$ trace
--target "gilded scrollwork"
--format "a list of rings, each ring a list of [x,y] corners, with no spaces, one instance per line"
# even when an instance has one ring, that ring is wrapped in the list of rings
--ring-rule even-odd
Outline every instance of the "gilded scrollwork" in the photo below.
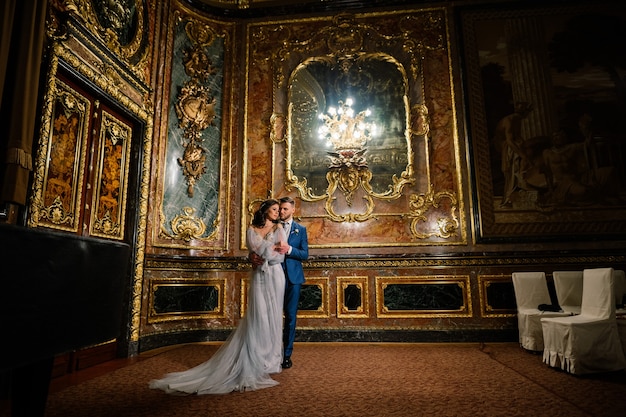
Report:
[[[202,219],[194,216],[195,209],[191,207],[182,207],[183,214],[176,215],[171,221],[171,226],[174,233],[174,238],[183,240],[187,242],[191,241],[193,239],[201,238],[207,228]]]
[[[148,50],[148,43],[144,41],[148,33],[146,25],[147,19],[147,11],[145,7],[145,0],[55,0],[51,4],[57,11],[75,16],[83,25],[111,51],[126,62],[135,75],[145,81],[147,76],[144,68],[147,63],[146,58]]]
[[[376,200],[395,200],[401,196],[405,187],[414,183],[412,136],[418,129],[412,130],[409,107],[410,81],[402,63],[393,57],[374,49],[377,45],[366,44],[366,34],[374,35],[382,42],[393,42],[390,38],[377,33],[373,27],[356,23],[353,16],[343,15],[335,17],[333,27],[322,30],[326,36],[323,43],[316,43],[317,34],[308,42],[288,42],[297,49],[306,45],[304,52],[318,54],[306,58],[291,72],[288,85],[288,125],[285,188],[298,190],[303,201],[325,201],[326,216],[334,221],[365,221],[373,217]],[[355,212],[339,214],[334,205],[340,197]],[[355,195],[359,190],[364,193],[360,207],[353,206]],[[429,122],[422,116],[422,126]],[[334,195],[337,189],[344,197]],[[419,78],[412,81],[420,83]]]
[[[182,167],[187,186],[187,193],[190,198],[194,198],[194,185],[206,171],[206,156],[207,150],[201,145],[203,141],[202,132],[214,123],[216,115],[216,100],[210,87],[205,84],[217,71],[204,49],[209,44],[215,39],[216,35],[206,26],[192,22],[186,22],[185,31],[193,47],[183,53],[183,65],[185,72],[190,79],[186,81],[181,89],[175,104],[175,109],[179,122],[179,127],[183,129],[185,141],[183,155],[177,159],[178,163]]]
[[[431,190],[425,194],[417,195],[413,194],[409,196],[409,206],[410,210],[406,217],[411,219],[410,230],[414,238],[423,239],[433,236],[441,238],[449,238],[457,234],[460,225],[456,210],[458,203],[454,192],[448,191],[433,192],[431,186]],[[419,225],[420,222],[427,223],[428,219],[427,214],[432,208],[439,208],[443,199],[448,199],[450,208],[448,217],[439,217],[436,221],[437,229],[429,232],[424,233],[420,232]]]
[[[40,220],[44,221],[48,221],[56,225],[72,225],[74,218],[74,213],[66,210],[63,205],[61,198],[57,195],[51,205],[47,207],[43,207],[40,211]]]

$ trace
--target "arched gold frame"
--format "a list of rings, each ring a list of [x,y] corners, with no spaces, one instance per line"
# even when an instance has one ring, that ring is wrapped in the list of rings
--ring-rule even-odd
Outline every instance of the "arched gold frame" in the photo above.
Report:
[[[393,200],[399,198],[405,185],[413,183],[413,153],[409,127],[411,122],[408,96],[409,80],[402,64],[388,54],[363,52],[347,55],[338,54],[305,58],[291,73],[288,84],[288,110],[287,119],[285,187],[297,189],[302,200],[312,202],[325,200],[325,209],[328,217],[334,221],[365,221],[372,217],[375,205],[374,199]],[[323,146],[314,143],[312,127],[317,125],[313,120],[322,112],[326,111],[328,97],[335,96],[336,90],[345,90],[363,97],[370,104],[376,100],[383,111],[394,107],[401,112],[399,120],[401,135],[395,139],[392,134],[387,134],[395,149],[394,160],[406,161],[401,168],[391,169],[393,173],[387,180],[383,179],[385,190],[379,193],[371,183],[375,176],[381,176],[369,164],[377,159],[375,153],[371,159],[366,157],[369,150],[363,143],[355,145],[349,150],[324,151]],[[317,165],[318,169],[326,162],[330,163],[325,171],[326,188],[320,196],[309,183],[313,177],[299,167],[305,164]],[[353,196],[359,192],[364,202],[361,212],[338,214],[335,209],[338,194],[343,194],[345,204],[352,209]],[[330,79],[312,75],[309,69],[328,68],[328,72],[337,76]],[[370,71],[383,64],[394,69],[383,74],[375,74]],[[396,84],[395,92],[391,87],[391,95],[381,94],[389,84]],[[295,148],[310,150],[304,155],[296,154]],[[384,125],[387,120],[374,117],[378,125]],[[384,151],[381,146],[378,152],[379,159],[384,160]],[[365,85],[360,86],[356,79],[365,81]],[[323,87],[341,84],[342,88]],[[387,167],[393,165],[385,160]],[[327,160],[322,156],[325,151]]]

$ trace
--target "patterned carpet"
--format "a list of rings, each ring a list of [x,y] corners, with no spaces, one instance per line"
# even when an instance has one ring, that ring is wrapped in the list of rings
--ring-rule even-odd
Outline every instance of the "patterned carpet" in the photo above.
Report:
[[[148,381],[170,371],[182,370],[206,360],[218,347],[214,344],[194,344],[163,351],[137,363],[49,396],[46,417],[141,417],[240,416],[244,417],[387,416],[538,416],[545,417],[608,416],[626,416],[626,372],[577,377],[549,368],[542,363],[541,356],[526,352],[514,343],[496,344],[419,344],[297,343],[293,354],[294,367],[274,376],[281,385],[258,391],[217,396],[172,396],[147,388]]]

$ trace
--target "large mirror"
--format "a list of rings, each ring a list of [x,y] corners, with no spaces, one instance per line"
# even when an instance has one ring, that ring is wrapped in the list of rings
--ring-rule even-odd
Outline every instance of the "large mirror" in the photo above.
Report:
[[[311,201],[334,198],[332,194],[343,193],[350,207],[354,193],[360,188],[371,203],[372,198],[394,199],[400,196],[404,184],[412,181],[411,163],[412,155],[409,132],[409,105],[407,96],[408,84],[404,67],[387,54],[356,54],[343,57],[329,56],[309,58],[298,65],[292,73],[289,81],[288,99],[287,172],[288,185],[298,187],[302,200]]]

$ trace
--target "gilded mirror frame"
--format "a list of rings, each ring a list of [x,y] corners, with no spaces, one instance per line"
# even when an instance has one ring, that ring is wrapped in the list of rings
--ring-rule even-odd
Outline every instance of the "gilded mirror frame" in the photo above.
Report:
[[[308,202],[324,202],[325,217],[335,222],[362,222],[375,217],[375,200],[393,200],[402,197],[405,186],[415,184],[413,145],[417,137],[421,136],[426,148],[422,160],[428,161],[428,111],[424,103],[424,87],[421,49],[424,41],[410,39],[404,35],[413,32],[413,18],[400,21],[400,31],[394,35],[380,33],[373,25],[358,21],[351,14],[341,14],[333,18],[333,24],[316,32],[308,39],[298,39],[290,36],[288,29],[283,26],[273,29],[285,40],[280,48],[274,52],[274,111],[271,118],[271,139],[274,143],[285,142],[285,179],[284,186],[287,191],[296,189],[301,200]],[[330,68],[328,72],[338,74],[334,80],[326,80],[326,85],[339,82],[343,76],[348,83],[359,77],[369,79],[369,84],[379,91],[383,89],[382,84],[376,84],[375,77],[382,77],[374,71],[362,70],[368,61],[388,64],[396,72],[402,89],[392,100],[402,106],[402,141],[406,146],[405,158],[406,164],[392,173],[384,186],[373,186],[376,181],[363,147],[354,147],[346,153],[337,152],[337,147],[325,156],[327,167],[325,174],[327,187],[312,187],[309,178],[295,167],[299,161],[294,150],[294,131],[299,129],[294,113],[302,113],[303,108],[312,103],[319,115],[329,110],[319,102],[304,103],[294,102],[294,81],[305,67],[316,64]],[[326,105],[344,105],[347,97],[336,97]],[[431,180],[424,179],[419,182],[430,188]],[[329,94],[322,84],[322,95]],[[269,32],[261,38],[274,37]],[[317,153],[319,167],[322,153]],[[431,175],[426,167],[426,178]],[[363,107],[369,103],[358,103]]]
[[[414,183],[413,152],[410,135],[409,80],[403,65],[390,55],[378,52],[360,52],[346,55],[340,53],[306,58],[290,74],[287,94],[288,100],[285,186],[289,189],[297,189],[302,200],[310,202],[325,201],[325,211],[332,221],[365,221],[373,216],[375,200],[394,200],[400,198],[405,185]],[[336,212],[336,202],[342,195],[349,212],[340,214]],[[357,194],[365,201],[356,214],[352,212]]]

